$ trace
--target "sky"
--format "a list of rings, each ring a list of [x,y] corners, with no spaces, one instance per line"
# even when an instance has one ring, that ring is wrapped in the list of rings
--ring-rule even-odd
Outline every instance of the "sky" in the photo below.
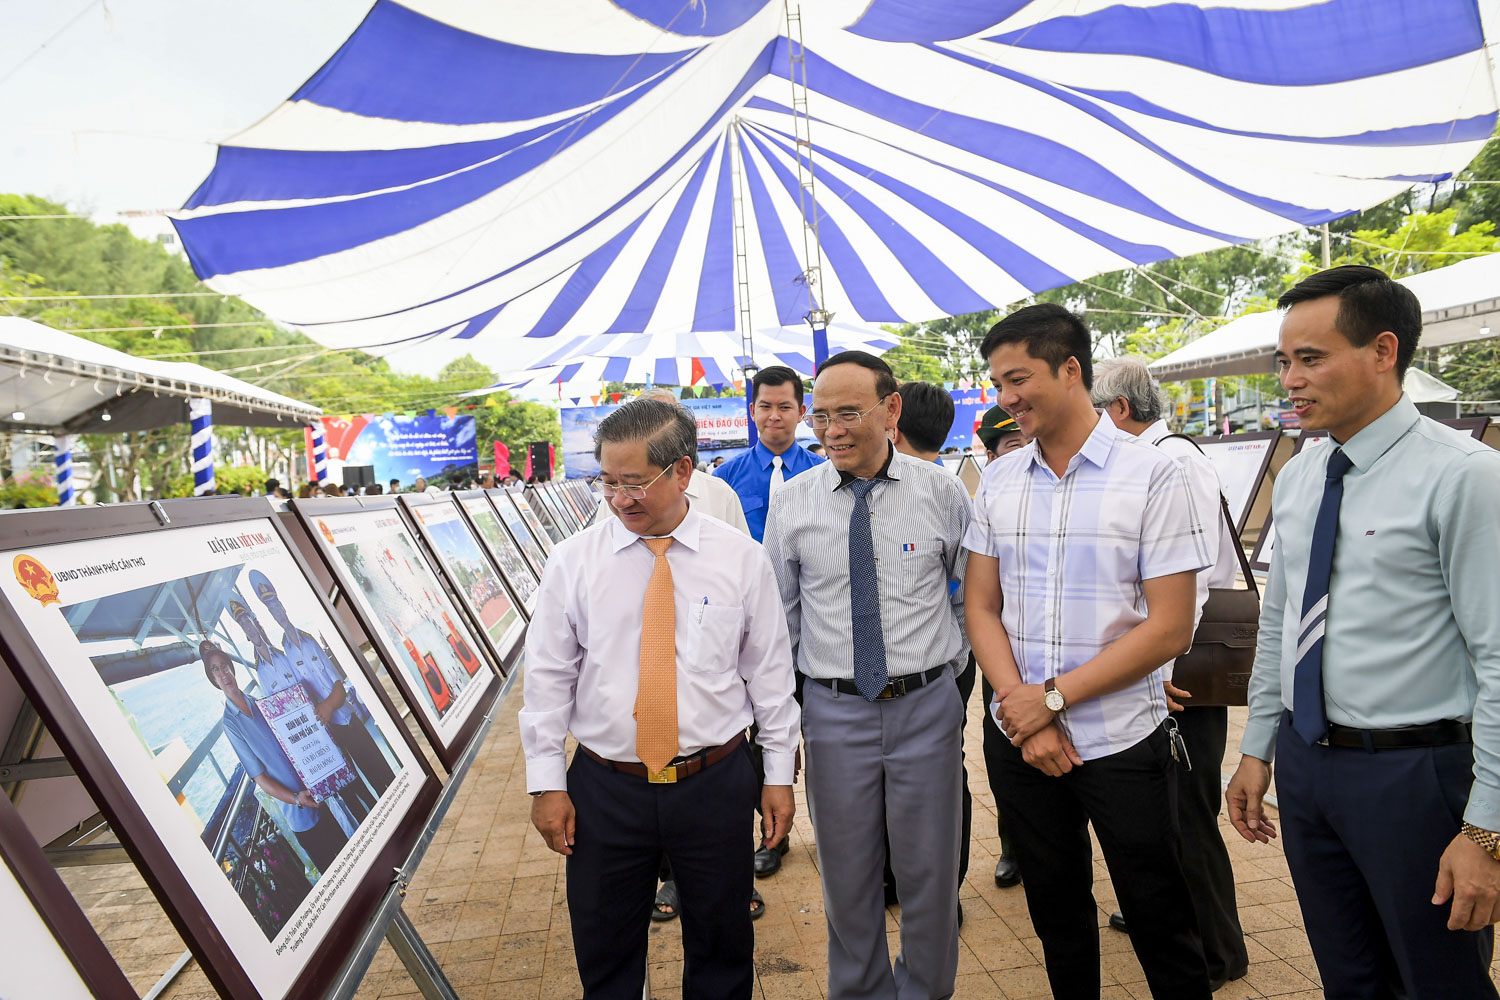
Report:
[[[123,221],[143,239],[173,232],[161,212],[181,206],[213,168],[215,143],[231,138],[276,108],[317,71],[359,24],[374,0],[0,0],[0,182],[0,192],[39,195],[104,223]],[[397,370],[431,376],[455,358],[471,352],[488,364],[516,362],[514,346],[443,343],[389,357]]]

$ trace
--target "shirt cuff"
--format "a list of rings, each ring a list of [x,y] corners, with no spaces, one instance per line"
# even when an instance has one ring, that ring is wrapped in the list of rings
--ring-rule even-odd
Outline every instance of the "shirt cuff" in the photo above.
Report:
[[[1500,788],[1476,779],[1472,785],[1467,805],[1464,814],[1464,820],[1483,830],[1500,832]]]
[[[1267,723],[1252,719],[1247,721],[1239,751],[1244,755],[1255,757],[1268,763],[1273,762],[1277,730],[1277,722]]]
[[[762,755],[765,775],[764,784],[792,786],[795,772],[795,752],[763,750]]]
[[[567,755],[549,755],[537,757],[528,757],[526,763],[528,793],[534,793],[567,789]]]

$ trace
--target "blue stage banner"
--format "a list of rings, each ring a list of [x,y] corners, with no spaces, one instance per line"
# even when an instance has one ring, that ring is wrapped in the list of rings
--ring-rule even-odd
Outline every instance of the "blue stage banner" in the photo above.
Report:
[[[473,416],[418,415],[414,416],[363,415],[350,418],[322,418],[329,457],[349,465],[374,465],[375,482],[385,484],[395,478],[407,489],[420,475],[431,485],[451,485],[478,476],[478,458],[475,420]]]
[[[716,457],[730,458],[747,449],[749,444],[746,402],[743,397],[684,399],[681,403],[692,411],[697,421],[698,451],[700,460],[711,461]],[[569,478],[593,476],[601,471],[594,457],[594,435],[600,421],[624,403],[591,407],[563,407],[560,411],[563,465]]]
[[[950,390],[955,406],[955,418],[944,447],[965,450],[977,442],[974,432],[984,414],[994,402],[982,400],[980,388],[976,387],[968,390]]]

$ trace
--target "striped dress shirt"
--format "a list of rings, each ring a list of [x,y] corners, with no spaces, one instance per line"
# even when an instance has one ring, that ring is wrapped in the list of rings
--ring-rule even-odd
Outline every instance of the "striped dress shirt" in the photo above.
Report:
[[[881,618],[890,677],[917,673],[948,662],[961,669],[968,648],[963,629],[963,576],[967,558],[961,544],[971,516],[968,498],[960,481],[940,466],[892,451],[884,473],[868,496]],[[853,679],[848,531],[855,498],[832,463],[823,463],[787,481],[772,499],[764,543],[771,560],[786,612],[798,670],[811,677]]]
[[[1203,513],[1195,509],[1184,472],[1170,455],[1116,428],[1104,414],[1059,479],[1048,466],[1033,442],[988,464],[974,503],[974,518],[963,543],[970,551],[997,559],[1003,602],[1001,618],[1024,683],[1039,684],[1078,668],[1147,617],[1143,580],[1206,568],[1215,562],[1203,528]],[[1167,716],[1160,668],[1124,689],[1065,709],[1058,722],[1085,761],[1128,749],[1150,734]]]

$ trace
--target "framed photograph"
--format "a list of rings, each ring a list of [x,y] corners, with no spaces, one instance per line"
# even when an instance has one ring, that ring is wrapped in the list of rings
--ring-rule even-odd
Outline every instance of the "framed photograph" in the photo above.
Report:
[[[490,499],[482,488],[454,494],[459,507],[491,557],[499,567],[507,584],[529,619],[535,607],[539,584],[540,571],[533,568],[526,554],[508,530]],[[529,539],[529,533],[522,522],[521,530]],[[518,512],[515,517],[520,520]]]
[[[1262,573],[1268,572],[1276,537],[1273,515],[1269,510],[1250,561],[1252,570]],[[1437,422],[1469,434],[1477,440],[1481,440],[1489,422],[1489,418],[1481,416],[1445,419]],[[1322,446],[1328,439],[1327,433],[1322,431],[1302,432],[1294,443],[1292,457],[1302,452],[1305,448]]]
[[[321,557],[339,583],[363,630],[377,649],[418,723],[445,768],[453,767],[498,693],[501,678],[486,665],[462,612],[453,604],[402,513],[396,496],[292,500],[292,506],[316,542]]]
[[[1282,436],[1282,431],[1275,429],[1266,431],[1243,433],[1224,436],[1200,436],[1193,439],[1213,463],[1221,482],[1231,513],[1235,518],[1236,531],[1242,533],[1254,502],[1265,479],[1277,444]]]
[[[590,522],[593,511],[585,509],[567,481],[562,481],[554,484],[556,494],[572,513],[580,529]]]
[[[524,555],[539,581],[552,543],[533,514],[529,518],[514,501],[513,495],[503,490],[494,489],[486,491],[487,497],[498,517]]]
[[[551,491],[542,486],[532,490],[530,496],[542,508],[547,510],[554,522],[563,533],[565,537],[576,533],[578,527],[571,515],[563,510],[559,501],[552,495]]]
[[[505,491],[507,496],[522,514],[545,553],[550,555],[553,544],[562,540],[565,536],[546,510],[539,502],[533,505],[522,488],[512,491]]]
[[[308,568],[262,499],[198,498],[146,504],[28,511],[0,517],[0,558],[12,570],[0,577],[0,647],[22,687],[220,994],[238,1000],[322,997],[417,838],[438,793],[438,782],[316,587]]]
[[[46,997],[50,1000],[139,1000],[135,991],[9,800],[0,794],[0,913],[5,914],[5,946],[9,959],[0,963],[0,998]]]
[[[526,630],[526,621],[497,566],[450,494],[433,496],[403,494],[401,501],[433,554],[438,567],[464,606],[471,622],[478,626],[483,641],[492,651],[495,663],[503,674]]]

